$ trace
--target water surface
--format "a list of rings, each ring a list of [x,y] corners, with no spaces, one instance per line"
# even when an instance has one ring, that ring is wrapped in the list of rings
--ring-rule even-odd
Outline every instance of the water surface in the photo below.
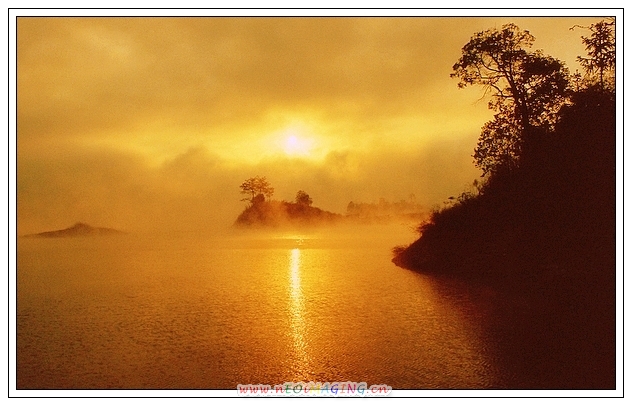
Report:
[[[407,229],[383,227],[363,230],[359,235],[330,232],[243,234],[219,237],[176,236],[162,238],[130,235],[122,237],[54,239],[21,238],[18,243],[17,388],[235,388],[237,384],[277,384],[289,381],[352,381],[389,385],[395,388],[471,388],[542,387],[540,373],[530,373],[509,349],[520,345],[496,309],[500,308],[517,320],[534,312],[518,297],[507,298],[495,290],[444,278],[439,279],[398,268],[390,262],[392,246],[412,240]]]

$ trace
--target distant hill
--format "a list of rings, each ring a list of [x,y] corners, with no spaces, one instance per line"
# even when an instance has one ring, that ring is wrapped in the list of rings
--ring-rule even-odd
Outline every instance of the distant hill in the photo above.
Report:
[[[50,231],[34,234],[25,235],[25,237],[59,238],[72,237],[95,236],[116,235],[125,234],[124,232],[111,228],[93,227],[84,223],[79,222],[68,228],[60,230]]]
[[[331,224],[346,219],[342,215],[329,212],[307,204],[293,203],[282,201],[258,201],[246,208],[238,217],[235,222],[235,226],[248,227],[271,227],[287,225],[316,225]]]

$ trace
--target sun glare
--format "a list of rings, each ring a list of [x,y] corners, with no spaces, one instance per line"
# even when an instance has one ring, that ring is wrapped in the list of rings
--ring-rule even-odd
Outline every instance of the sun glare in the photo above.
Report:
[[[289,156],[309,156],[311,151],[312,143],[310,140],[300,137],[294,134],[290,134],[285,140],[284,147],[284,152]]]

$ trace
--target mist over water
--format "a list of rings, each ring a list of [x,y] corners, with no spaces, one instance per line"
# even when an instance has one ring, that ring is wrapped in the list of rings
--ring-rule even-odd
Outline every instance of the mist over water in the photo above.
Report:
[[[17,279],[17,389],[61,388],[130,389],[234,389],[239,384],[278,384],[289,381],[351,381],[390,385],[396,389],[457,388],[614,388],[616,375],[615,242],[615,19],[591,17],[257,18],[49,18],[21,16],[16,24],[17,92],[16,177]],[[608,40],[591,43],[585,35],[599,27]],[[501,65],[489,67],[485,59],[505,55]]]
[[[446,284],[439,291],[433,279],[395,267],[390,261],[390,247],[410,240],[412,233],[403,226],[364,226],[354,232],[323,229],[305,233],[279,231],[254,234],[236,232],[222,238],[197,236],[173,238],[130,235],[119,237],[51,239],[18,239],[18,388],[234,388],[239,383],[279,384],[288,381],[362,381],[387,384],[397,388],[490,387],[500,382],[480,334],[481,311],[473,306],[467,292]]]

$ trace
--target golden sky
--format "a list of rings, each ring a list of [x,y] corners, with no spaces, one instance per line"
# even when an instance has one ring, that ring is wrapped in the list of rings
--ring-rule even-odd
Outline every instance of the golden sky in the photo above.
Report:
[[[460,90],[449,76],[462,48],[474,33],[512,21],[537,37],[534,47],[566,62],[574,72],[578,55],[584,55],[580,36],[587,33],[569,27],[597,22],[598,18],[485,18],[471,17],[425,18],[21,18],[17,21],[17,198],[18,234],[64,228],[78,221],[128,230],[217,228],[230,225],[244,206],[237,186],[248,177],[265,175],[276,189],[275,198],[292,200],[298,189],[308,191],[317,207],[343,214],[349,201],[406,200],[411,193],[427,208],[463,191],[480,175],[471,158],[481,126],[492,116],[479,88]]]

